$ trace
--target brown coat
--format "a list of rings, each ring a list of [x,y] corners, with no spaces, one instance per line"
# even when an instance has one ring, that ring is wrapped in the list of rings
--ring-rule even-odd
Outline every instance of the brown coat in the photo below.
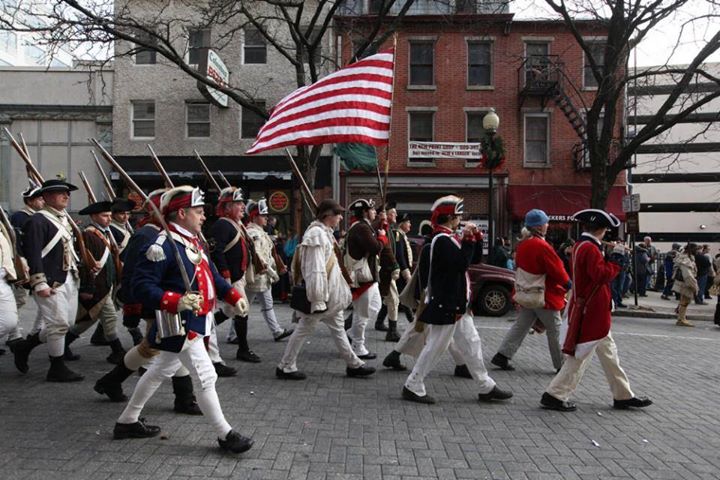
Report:
[[[346,244],[349,255],[356,260],[366,257],[373,277],[373,281],[378,282],[377,265],[377,255],[381,252],[383,245],[376,237],[375,231],[366,220],[360,220],[351,226],[346,235]]]

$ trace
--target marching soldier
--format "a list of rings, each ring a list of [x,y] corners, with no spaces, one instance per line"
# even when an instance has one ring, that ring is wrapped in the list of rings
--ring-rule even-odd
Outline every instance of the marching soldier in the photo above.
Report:
[[[376,329],[381,331],[384,329],[383,320],[386,313],[388,319],[388,326],[385,341],[397,342],[400,338],[397,329],[397,319],[399,303],[399,295],[396,282],[400,277],[400,270],[396,255],[396,228],[397,212],[394,202],[385,205],[382,215],[378,214],[378,221],[375,226],[376,230],[382,229],[388,232],[388,241],[383,247],[380,256],[379,289],[383,304],[376,320]],[[378,329],[378,321],[381,325]]]
[[[298,284],[301,276],[306,287],[308,306],[306,311],[297,311],[299,318],[298,325],[288,342],[283,356],[276,370],[276,376],[281,379],[290,380],[303,380],[307,376],[297,368],[297,358],[307,336],[312,333],[319,321],[325,323],[329,329],[339,353],[346,364],[346,373],[348,377],[364,377],[374,373],[375,369],[365,365],[351,349],[344,328],[343,310],[350,303],[352,295],[339,266],[339,260],[334,248],[333,231],[342,219],[343,208],[334,200],[326,199],[319,204],[316,211],[316,220],[311,223],[295,253],[293,272]]]
[[[242,190],[235,187],[227,187],[220,192],[216,213],[219,218],[210,229],[210,234],[212,245],[212,259],[222,276],[245,296],[245,273],[251,263],[251,241],[247,231],[242,223],[242,219],[245,213],[245,203]],[[262,361],[249,347],[247,342],[248,316],[234,316],[233,325],[238,341],[237,359],[245,362],[256,363]],[[225,307],[222,312],[222,316],[228,316]]]
[[[0,313],[0,340],[8,338],[8,344],[12,350],[19,340],[12,343],[11,335],[17,331],[18,319],[18,311],[15,296],[13,290],[13,284],[17,279],[17,274],[15,266],[15,255],[10,234],[7,230],[5,223],[7,219],[5,216],[5,221],[0,222]]]
[[[66,335],[64,356],[66,361],[75,361],[81,357],[70,350],[70,344],[76,340],[98,320],[112,351],[106,360],[110,363],[119,364],[126,353],[117,334],[116,321],[115,297],[119,283],[119,275],[121,271],[121,265],[118,248],[112,239],[110,230],[112,201],[101,201],[92,203],[80,211],[80,215],[90,215],[91,222],[84,230],[83,235],[87,249],[98,264],[100,270],[96,271],[84,265],[80,269],[81,281],[80,286],[78,318]]]
[[[115,198],[112,202],[111,213],[112,211],[112,217],[110,225],[110,230],[117,244],[122,259],[123,253],[133,233],[133,229],[129,224],[130,213],[135,207],[135,203],[130,200],[122,198]]]
[[[352,281],[351,287],[352,291],[354,318],[349,332],[354,352],[363,360],[376,358],[376,354],[369,352],[365,345],[365,331],[367,324],[371,318],[376,319],[381,306],[381,299],[378,284],[378,255],[388,242],[385,230],[381,229],[376,232],[372,225],[376,215],[373,200],[359,199],[352,203],[350,208],[355,218],[346,235],[344,262]]]
[[[291,335],[293,330],[281,327],[276,318],[273,306],[271,286],[279,280],[279,274],[285,273],[287,267],[277,260],[274,243],[265,230],[267,223],[268,209],[266,200],[262,198],[256,202],[250,202],[247,207],[248,215],[250,220],[247,227],[247,232],[254,245],[254,251],[265,268],[263,271],[257,271],[252,265],[245,276],[245,289],[248,293],[248,303],[251,305],[256,296],[260,296],[261,311],[275,341],[279,341]]]
[[[140,322],[143,318],[149,327],[155,320],[155,311],[146,307],[134,297],[132,289],[132,278],[138,260],[156,240],[162,229],[150,206],[146,204],[146,215],[140,222],[138,230],[134,233],[125,250],[125,258],[118,299],[123,305],[123,323],[132,335],[135,346],[127,352],[120,363],[111,371],[96,382],[94,389],[97,393],[107,395],[112,402],[128,401],[122,390],[122,383],[136,371],[150,363],[159,352],[151,346],[149,340],[144,339],[139,327]],[[175,396],[174,405],[174,412],[192,415],[202,415],[195,397],[190,372],[182,365],[171,378]],[[167,189],[158,189],[148,194],[148,201],[153,203],[160,209],[160,198]]]
[[[10,217],[10,221],[15,231],[18,252],[23,255],[23,250],[24,227],[26,223],[34,213],[43,208],[44,202],[42,195],[39,191],[40,185],[29,179],[29,187],[22,194],[24,204],[23,208],[13,213]],[[14,288],[14,293],[18,311],[27,303],[28,295],[28,284],[26,282],[22,284],[15,283]],[[18,325],[15,329],[8,334],[7,345],[13,350],[18,341],[22,339],[21,329]],[[27,260],[22,256],[22,262],[27,272]],[[36,316],[36,324],[38,321]]]
[[[412,274],[414,255],[412,246],[407,236],[412,227],[410,216],[406,212],[397,221],[397,227],[394,231],[395,250],[395,254],[400,270],[400,277],[397,282],[397,288],[398,292],[402,292],[411,278]],[[413,322],[413,314],[411,309],[405,305],[399,304],[399,310],[404,312],[408,322]]]
[[[46,380],[56,382],[81,381],[84,377],[67,368],[63,360],[65,335],[75,320],[78,307],[78,289],[79,283],[78,266],[79,260],[74,248],[74,237],[67,216],[66,208],[69,202],[71,192],[78,187],[58,179],[44,181],[40,190],[45,202],[44,208],[32,215],[25,225],[23,247],[29,268],[30,282],[38,308],[38,314],[41,325],[36,325],[32,333],[15,347],[15,365],[23,374],[28,371],[28,360],[31,350],[41,343],[47,343],[51,365]]]
[[[453,343],[462,357],[480,391],[478,401],[506,400],[512,397],[512,393],[500,389],[488,374],[483,362],[481,340],[473,321],[470,309],[468,267],[476,248],[481,248],[481,235],[473,224],[466,225],[461,239],[455,234],[463,213],[463,200],[453,195],[439,198],[432,207],[432,221],[435,233],[431,244],[426,246],[419,265],[420,272],[427,271],[427,286],[423,305],[414,328],[428,330],[425,344],[402,390],[402,399],[427,404],[435,403],[434,399],[426,393],[424,380],[445,350]]]
[[[153,437],[160,433],[160,427],[145,424],[139,416],[143,407],[165,378],[170,377],[183,364],[202,387],[196,398],[203,414],[216,430],[220,447],[236,454],[250,449],[254,441],[235,432],[224,417],[215,388],[217,377],[203,340],[208,333],[217,297],[234,306],[236,315],[247,314],[247,301],[220,276],[211,260],[207,256],[198,237],[205,219],[203,194],[200,190],[189,186],[181,186],[170,190],[161,197],[161,210],[170,225],[170,231],[159,235],[157,239],[139,259],[133,274],[132,289],[134,297],[143,299],[145,305],[155,309],[157,319],[148,332],[149,343],[161,351],[156,360],[138,382],[131,398],[115,425],[114,439]],[[189,275],[191,292],[187,290],[185,280]]]

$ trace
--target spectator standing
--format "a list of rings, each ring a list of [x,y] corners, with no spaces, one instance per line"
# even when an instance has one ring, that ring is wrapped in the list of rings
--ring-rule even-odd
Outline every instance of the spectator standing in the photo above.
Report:
[[[666,280],[664,289],[661,298],[666,300],[670,300],[670,295],[672,291],[674,281],[673,280],[673,275],[674,263],[680,249],[680,245],[676,243],[672,243],[672,249],[665,255],[664,262],[664,271]]]
[[[651,284],[652,278],[656,272],[655,267],[657,259],[658,252],[656,247],[652,243],[652,239],[649,235],[643,238],[643,246],[648,256],[647,274],[645,280],[646,281],[644,291],[651,288]]]
[[[626,308],[622,301],[623,297],[623,287],[625,283],[625,278],[628,273],[630,259],[623,242],[617,242],[615,247],[610,255],[611,261],[615,263],[621,267],[620,271],[616,277],[611,281],[611,287],[612,299],[616,308]]]
[[[634,254],[635,256],[636,279],[637,283],[635,287],[637,294],[642,297],[647,297],[646,291],[648,278],[650,271],[649,272],[650,257],[647,249],[646,249],[644,243],[636,246]]]
[[[693,298],[697,296],[699,289],[697,278],[696,254],[698,249],[696,244],[692,243],[688,243],[683,252],[678,254],[674,264],[673,277],[674,283],[673,290],[681,295],[677,311],[678,316],[676,326],[694,327],[694,325],[686,319],[686,313],[688,306]]]
[[[508,248],[506,239],[497,236],[495,245],[489,261],[490,265],[491,265],[503,268],[507,268],[507,263],[510,258],[510,252]]]
[[[695,303],[701,305],[707,304],[704,300],[705,294],[705,290],[710,272],[712,267],[712,263],[707,255],[705,255],[705,245],[703,249],[695,253],[695,262],[697,269],[696,277],[698,289],[695,295]]]
[[[705,299],[712,299],[712,298],[709,292],[711,285],[713,285],[716,274],[717,271],[713,262],[713,259],[710,253],[709,245],[705,244],[703,247],[703,253],[707,258],[710,264],[708,276],[705,289],[703,293]]]

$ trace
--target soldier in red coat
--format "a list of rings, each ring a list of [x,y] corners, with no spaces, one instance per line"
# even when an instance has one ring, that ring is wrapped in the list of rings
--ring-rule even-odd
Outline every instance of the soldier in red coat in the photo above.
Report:
[[[616,216],[597,209],[587,209],[576,213],[573,218],[581,223],[583,232],[573,249],[571,261],[571,272],[573,287],[570,303],[568,329],[562,350],[566,355],[562,368],[552,381],[541,399],[541,405],[545,408],[561,411],[575,411],[576,404],[568,400],[579,383],[593,353],[596,353],[607,378],[614,398],[613,407],[617,409],[639,408],[653,404],[647,397],[635,397],[630,388],[629,381],[619,362],[616,345],[610,333],[611,319],[611,298],[610,283],[620,270],[620,266],[606,259],[603,253],[601,241],[608,229],[618,227],[620,223]]]

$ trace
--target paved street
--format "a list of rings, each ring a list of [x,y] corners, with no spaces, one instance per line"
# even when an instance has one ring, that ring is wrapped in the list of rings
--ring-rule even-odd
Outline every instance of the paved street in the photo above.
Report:
[[[24,376],[17,373],[8,354],[0,358],[0,479],[154,479],[224,478],[281,479],[598,479],[720,479],[720,417],[717,406],[718,396],[720,333],[710,322],[699,322],[695,329],[676,328],[670,319],[617,318],[613,332],[635,393],[649,395],[656,404],[642,412],[611,410],[611,395],[597,361],[591,365],[576,395],[578,412],[565,414],[541,410],[537,401],[553,375],[544,336],[530,335],[514,360],[517,372],[491,372],[500,385],[514,390],[515,396],[509,403],[478,404],[473,381],[453,378],[449,354],[427,380],[428,392],[440,401],[433,407],[402,402],[400,393],[405,374],[383,370],[368,379],[347,379],[328,335],[321,326],[302,351],[299,365],[310,377],[304,382],[279,381],[273,371],[285,344],[273,342],[254,305],[250,338],[263,363],[248,366],[229,359],[228,364],[240,367],[240,376],[218,381],[220,399],[230,423],[256,440],[254,448],[242,456],[220,454],[211,428],[201,418],[173,415],[171,385],[164,384],[144,411],[145,418],[163,427],[163,436],[147,440],[112,441],[112,427],[124,404],[113,404],[92,391],[93,382],[111,367],[104,360],[108,349],[90,346],[86,337],[72,345],[83,358],[72,366],[87,376],[83,383],[64,385],[46,383],[47,351],[43,345],[32,354],[30,372]],[[476,318],[488,362],[510,324],[506,319]],[[382,357],[393,347],[371,328],[370,347]],[[277,305],[282,323],[289,323],[290,309]],[[221,343],[226,358],[233,359],[234,346]],[[23,324],[29,327],[31,311],[23,314]],[[130,394],[136,376],[125,387]]]

